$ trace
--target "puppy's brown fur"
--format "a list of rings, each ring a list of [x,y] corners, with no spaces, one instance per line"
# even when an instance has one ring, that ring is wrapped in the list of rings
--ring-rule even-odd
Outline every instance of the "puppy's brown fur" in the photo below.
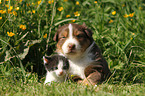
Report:
[[[85,26],[84,25],[72,24],[66,24],[58,29],[54,37],[54,41],[57,41],[57,52],[68,58],[71,62],[70,65],[70,69],[75,73],[71,73],[77,75],[79,75],[74,78],[74,81],[78,81],[83,83],[86,84],[91,84],[93,85],[98,83],[102,83],[106,78],[110,76],[111,73],[108,67],[108,65],[106,61],[102,55],[101,52],[100,48],[94,42],[92,35],[93,34],[92,31]],[[77,51],[77,48],[71,49],[70,53],[65,54],[63,51],[62,47],[64,43],[68,40],[70,35],[69,35],[72,31],[73,34],[71,36],[78,42],[81,47],[79,50],[81,51]],[[80,66],[79,67],[77,71],[78,74],[76,74],[75,66],[76,67]],[[64,46],[69,50],[69,43],[67,43],[68,45]],[[80,74],[79,71],[79,70],[84,70],[80,72],[85,72]],[[73,27],[73,29],[69,28],[69,25]],[[83,81],[79,81],[82,79],[84,79]],[[70,30],[71,29],[71,32],[69,32]],[[82,62],[79,61],[82,60]],[[73,68],[71,68],[71,67],[75,67]],[[82,75],[84,74],[85,76]],[[84,56],[85,55],[87,56]],[[88,60],[90,61],[87,61]]]

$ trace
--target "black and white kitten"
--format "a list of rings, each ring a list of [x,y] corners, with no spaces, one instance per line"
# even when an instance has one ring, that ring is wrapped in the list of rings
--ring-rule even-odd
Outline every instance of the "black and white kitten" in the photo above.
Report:
[[[47,82],[51,83],[52,81],[57,82],[62,82],[66,80],[67,76],[67,72],[69,68],[69,60],[68,62],[67,58],[64,57],[59,55],[54,55],[52,56],[43,56],[44,65],[47,72],[46,77],[44,84],[49,83]]]

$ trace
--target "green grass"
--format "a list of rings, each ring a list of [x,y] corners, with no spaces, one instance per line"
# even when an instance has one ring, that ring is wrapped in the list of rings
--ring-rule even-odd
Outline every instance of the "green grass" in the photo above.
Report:
[[[39,96],[61,96],[81,96],[116,96],[144,96],[145,89],[145,85],[143,84],[128,84],[124,85],[120,84],[102,84],[95,87],[93,86],[85,86],[74,84],[76,83],[67,82],[59,84],[57,83],[53,83],[52,85],[48,86],[43,86],[45,85],[41,82],[37,82],[37,80],[29,80],[27,83],[24,83],[20,81],[16,81],[14,82],[10,80],[4,78],[0,84],[0,95],[2,96],[6,95],[11,96],[34,96],[32,95]],[[34,78],[36,79],[36,77]]]
[[[144,95],[145,83],[145,37],[145,0],[97,0],[97,3],[94,3],[94,0],[70,0],[66,1],[62,0],[55,0],[50,4],[45,0],[37,1],[39,0],[10,0],[8,1],[4,0],[0,0],[0,66],[0,95],[61,95],[89,95],[128,95]],[[56,42],[53,41],[53,37],[58,27],[65,24],[70,23],[74,23],[83,24],[84,21],[86,24],[94,33],[93,35],[94,39],[101,49],[103,55],[107,61],[109,65],[110,69],[113,74],[109,80],[100,85],[95,88],[92,86],[86,86],[78,85],[74,83],[70,82],[66,82],[61,84],[53,84],[50,86],[44,86],[43,84],[45,77],[45,71],[42,60],[43,55],[49,55],[54,54]],[[59,11],[58,8],[60,8],[63,7],[63,10]],[[12,32],[11,37],[7,32]],[[79,1],[79,5],[76,5],[76,1]],[[111,13],[116,11],[116,15]],[[66,15],[70,15],[70,17],[66,17]]]

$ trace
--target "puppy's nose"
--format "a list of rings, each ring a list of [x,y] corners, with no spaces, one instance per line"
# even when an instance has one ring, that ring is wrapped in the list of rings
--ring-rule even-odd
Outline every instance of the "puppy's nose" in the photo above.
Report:
[[[69,43],[68,48],[72,50],[75,49],[75,44],[70,44]]]

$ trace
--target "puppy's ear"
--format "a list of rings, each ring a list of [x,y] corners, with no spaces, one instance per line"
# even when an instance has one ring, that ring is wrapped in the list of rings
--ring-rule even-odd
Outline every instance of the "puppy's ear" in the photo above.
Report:
[[[83,25],[84,31],[89,38],[92,38],[93,32],[89,29],[88,28],[84,22],[83,21],[82,27]]]
[[[57,27],[60,28],[62,26],[60,25]]]
[[[88,37],[91,38],[92,38],[93,32],[89,29],[88,28],[84,30]]]
[[[58,33],[56,32],[53,38],[54,41],[58,42]]]
[[[82,25],[83,26],[87,28],[87,27],[84,21]]]

